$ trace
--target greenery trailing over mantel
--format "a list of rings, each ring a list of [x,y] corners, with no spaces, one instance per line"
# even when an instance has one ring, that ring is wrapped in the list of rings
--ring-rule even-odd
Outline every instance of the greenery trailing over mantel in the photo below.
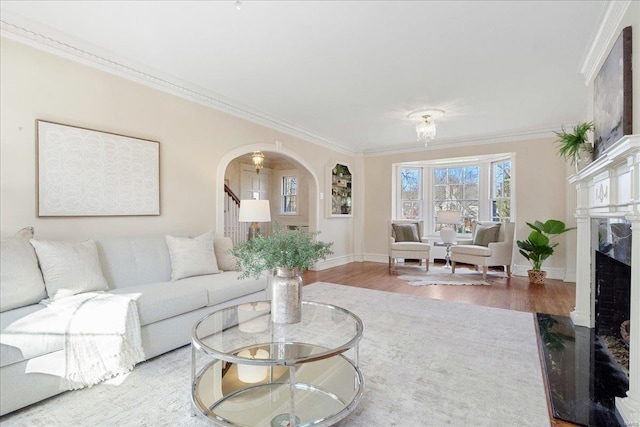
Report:
[[[554,132],[558,138],[556,142],[558,146],[558,154],[566,160],[570,161],[572,165],[575,165],[581,152],[585,152],[591,154],[593,153],[593,147],[588,140],[587,133],[594,130],[594,125],[593,122],[581,123],[573,127],[573,132],[571,133],[567,132],[563,127],[561,132]]]
[[[537,220],[532,224],[527,222],[526,224],[533,230],[526,240],[518,240],[517,244],[519,248],[519,252],[532,264],[533,270],[540,271],[544,261],[554,253],[554,248],[559,244],[556,242],[552,243],[551,239],[556,236],[574,229],[575,228],[566,228],[565,223],[561,221],[550,219],[543,223]]]
[[[318,261],[333,253],[330,248],[334,244],[322,242],[316,239],[320,232],[307,232],[299,228],[293,230],[289,230],[274,222],[271,235],[260,235],[252,239],[240,243],[231,249],[230,253],[237,258],[238,267],[243,272],[238,278],[245,278],[251,276],[258,278],[263,271],[272,271],[278,268],[294,268],[304,272]]]

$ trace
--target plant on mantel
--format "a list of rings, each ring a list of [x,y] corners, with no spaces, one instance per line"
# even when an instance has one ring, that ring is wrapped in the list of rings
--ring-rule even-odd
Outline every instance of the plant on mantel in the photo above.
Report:
[[[580,123],[573,127],[573,132],[567,132],[563,126],[561,132],[555,132],[557,138],[556,143],[558,146],[558,154],[564,159],[568,161],[577,168],[580,159],[587,155],[591,159],[593,155],[593,146],[588,139],[588,132],[594,130],[594,125],[592,121],[587,123]]]
[[[546,271],[541,270],[543,262],[554,253],[554,248],[559,244],[556,242],[551,242],[552,238],[576,228],[566,228],[565,223],[558,220],[550,219],[543,223],[537,220],[533,223],[526,223],[532,230],[526,240],[518,240],[517,244],[519,248],[519,252],[531,263],[532,269],[528,271],[530,282],[536,284],[543,284],[546,277]]]

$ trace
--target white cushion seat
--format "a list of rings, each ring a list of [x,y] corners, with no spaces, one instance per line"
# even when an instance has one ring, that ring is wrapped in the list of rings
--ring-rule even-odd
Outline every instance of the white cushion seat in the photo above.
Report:
[[[424,251],[425,243],[419,242],[395,242],[391,244],[391,249],[394,251]],[[418,256],[415,257],[418,258]]]
[[[141,285],[117,289],[110,291],[110,293],[128,296],[136,301],[138,309],[141,327],[143,326],[176,316],[207,306],[208,300],[207,292],[204,288],[200,287],[183,286],[183,281],[178,282],[180,283],[172,282],[150,283]]]
[[[180,287],[187,289],[191,288],[204,290],[207,295],[207,306],[212,306],[250,294],[264,290],[266,282],[264,279],[257,279],[250,277],[239,280],[236,278],[243,273],[235,271],[229,271],[222,275],[214,274],[216,275],[197,276],[186,278],[180,280]]]
[[[492,253],[491,248],[482,246],[468,245],[456,245],[455,248],[455,253],[458,255],[468,255],[477,256],[490,257]],[[454,251],[454,247],[452,245],[452,252]]]
[[[2,367],[50,353],[63,350],[65,339],[64,334],[66,329],[63,319],[52,310],[42,304],[33,304],[28,306],[18,308],[0,313],[0,359],[0,367]]]

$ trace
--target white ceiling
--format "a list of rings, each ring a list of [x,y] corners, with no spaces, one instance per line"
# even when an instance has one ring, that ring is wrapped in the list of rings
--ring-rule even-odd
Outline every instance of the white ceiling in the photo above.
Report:
[[[4,35],[28,30],[163,80],[162,85],[176,84],[193,99],[307,139],[356,153],[370,154],[421,148],[407,114],[417,109],[438,108],[447,111],[432,146],[486,142],[544,135],[579,120],[587,104],[587,87],[578,70],[606,8],[606,1],[244,1],[239,11],[232,1],[1,1],[0,6]]]

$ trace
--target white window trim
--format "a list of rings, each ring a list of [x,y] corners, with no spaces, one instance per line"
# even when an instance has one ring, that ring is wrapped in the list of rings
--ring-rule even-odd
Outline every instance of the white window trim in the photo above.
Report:
[[[474,165],[479,166],[479,197],[480,203],[478,215],[480,221],[487,221],[491,219],[491,206],[492,196],[491,191],[492,163],[508,160],[511,162],[511,221],[514,222],[516,217],[515,207],[516,203],[515,198],[515,153],[499,153],[501,154],[462,157],[424,161],[398,163],[393,165],[393,187],[395,191],[392,197],[392,219],[402,218],[401,181],[400,173],[402,168],[411,167],[423,167],[422,177],[423,199],[422,216],[425,226],[425,235],[429,237],[438,237],[437,233],[431,229],[434,220],[431,204],[433,197],[433,187],[432,182],[433,170],[437,168],[447,168]],[[459,234],[464,237],[469,234]]]

